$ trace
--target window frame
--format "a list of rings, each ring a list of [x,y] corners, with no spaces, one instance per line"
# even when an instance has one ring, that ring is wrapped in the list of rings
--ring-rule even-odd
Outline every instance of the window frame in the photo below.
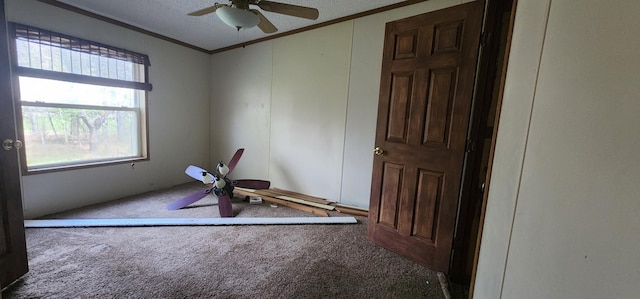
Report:
[[[17,135],[20,140],[25,140],[22,106],[62,108],[110,110],[123,111],[134,111],[138,116],[140,157],[109,158],[75,162],[70,164],[45,166],[30,169],[26,162],[26,150],[20,150],[19,152],[22,175],[28,175],[73,170],[131,163],[132,167],[135,162],[150,160],[149,145],[149,118],[148,99],[152,86],[149,82],[149,59],[147,55],[88,40],[59,33],[27,25],[9,22],[9,45],[11,58],[12,80]],[[144,82],[130,81],[70,73],[18,66],[16,25],[82,42],[84,44],[120,53],[131,54],[143,59],[143,63],[133,62],[142,66],[144,71]],[[101,86],[134,89],[144,92],[144,99],[139,99],[138,107],[117,107],[76,104],[42,103],[21,102],[19,77],[28,77]]]

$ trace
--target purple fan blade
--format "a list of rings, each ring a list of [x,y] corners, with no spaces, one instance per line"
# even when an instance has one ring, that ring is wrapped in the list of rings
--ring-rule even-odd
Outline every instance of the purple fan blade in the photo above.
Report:
[[[270,186],[270,181],[251,179],[242,179],[234,181],[236,182],[235,186],[238,187],[252,189],[268,189]]]
[[[167,205],[167,209],[170,210],[177,210],[185,207],[203,198],[208,194],[206,190],[202,190],[189,195],[182,198],[171,203]]]
[[[218,198],[218,202],[219,212],[221,217],[233,217],[233,213],[231,201],[229,195],[225,194],[221,194],[217,196]]]
[[[238,149],[229,162],[228,165],[229,171],[230,174],[236,166],[243,153],[244,149],[245,148],[242,148]]]

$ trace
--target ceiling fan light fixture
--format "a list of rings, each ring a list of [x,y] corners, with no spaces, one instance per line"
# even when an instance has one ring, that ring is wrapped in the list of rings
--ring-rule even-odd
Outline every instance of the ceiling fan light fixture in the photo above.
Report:
[[[251,12],[250,11],[228,6],[222,6],[217,9],[216,13],[221,20],[226,24],[234,28],[241,29],[245,29],[253,27],[259,24],[260,20],[258,16]]]

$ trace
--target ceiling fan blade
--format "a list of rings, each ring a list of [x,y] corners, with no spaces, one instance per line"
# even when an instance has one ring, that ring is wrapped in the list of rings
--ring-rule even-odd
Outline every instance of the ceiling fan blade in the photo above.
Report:
[[[201,16],[215,12],[221,5],[216,3],[215,5],[199,10],[190,13],[187,15],[194,16]]]
[[[236,166],[243,153],[244,149],[245,148],[242,148],[238,149],[229,162],[228,165],[229,171],[230,174]]]
[[[208,194],[205,189],[191,194],[186,196],[167,205],[167,209],[170,210],[177,210],[185,207],[203,198]]]
[[[203,179],[204,177],[203,173],[207,173],[208,171],[204,169],[197,167],[198,166],[189,165],[185,171],[186,174],[191,177],[204,183]]]
[[[268,189],[270,186],[270,181],[261,180],[253,179],[241,179],[239,180],[235,180],[235,187],[245,188],[252,189]]]
[[[277,28],[261,13],[258,10],[254,9],[249,10],[259,17],[260,21],[257,26],[265,33],[273,33],[277,31]]]
[[[269,1],[259,1],[257,4],[260,8],[266,11],[288,15],[298,17],[314,20],[318,18],[319,14],[318,9],[301,6],[282,3]]]
[[[233,217],[233,213],[231,201],[230,196],[226,193],[224,193],[217,196],[218,198],[218,204],[219,212],[221,217]]]

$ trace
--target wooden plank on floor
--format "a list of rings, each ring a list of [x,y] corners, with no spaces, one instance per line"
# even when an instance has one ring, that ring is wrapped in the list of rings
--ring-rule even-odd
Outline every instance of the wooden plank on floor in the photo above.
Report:
[[[231,217],[229,218],[150,218],[120,219],[58,219],[36,220],[24,220],[25,228],[49,228],[72,227],[135,227],[158,226],[212,226],[235,225],[284,225],[307,224],[354,224],[358,221],[353,217],[294,217],[272,218],[253,218]]]
[[[310,202],[327,205],[331,204],[332,202],[324,199],[303,194],[291,191],[284,190],[275,188],[276,189],[261,189],[253,191],[258,194],[272,197],[277,198],[281,196],[287,196]]]
[[[340,203],[336,203],[335,205],[337,209],[338,208],[341,207],[350,209],[364,211],[364,212],[368,212],[368,209],[366,208],[357,207],[357,206],[348,205]]]
[[[288,207],[310,213],[320,216],[325,217],[329,216],[327,212],[323,210],[308,206],[275,198],[273,197],[255,193],[253,189],[240,188],[236,187],[234,190],[234,193],[246,196],[254,197],[259,196],[265,201]]]
[[[273,191],[279,193],[282,195],[298,198],[309,201],[324,204],[328,204],[326,205],[333,203],[333,201],[326,200],[326,199],[308,195],[292,191],[280,189],[278,188],[272,188]]]
[[[326,205],[308,201],[288,196],[278,196],[275,198],[288,201],[296,203],[315,207],[327,210],[334,210],[335,208],[334,206]]]
[[[368,216],[368,212],[357,209],[353,209],[345,207],[336,207],[336,210],[341,213],[359,216]]]
[[[254,193],[262,195],[274,197],[276,196],[283,195],[279,193],[278,193],[271,189],[260,189],[256,190],[252,190]]]

